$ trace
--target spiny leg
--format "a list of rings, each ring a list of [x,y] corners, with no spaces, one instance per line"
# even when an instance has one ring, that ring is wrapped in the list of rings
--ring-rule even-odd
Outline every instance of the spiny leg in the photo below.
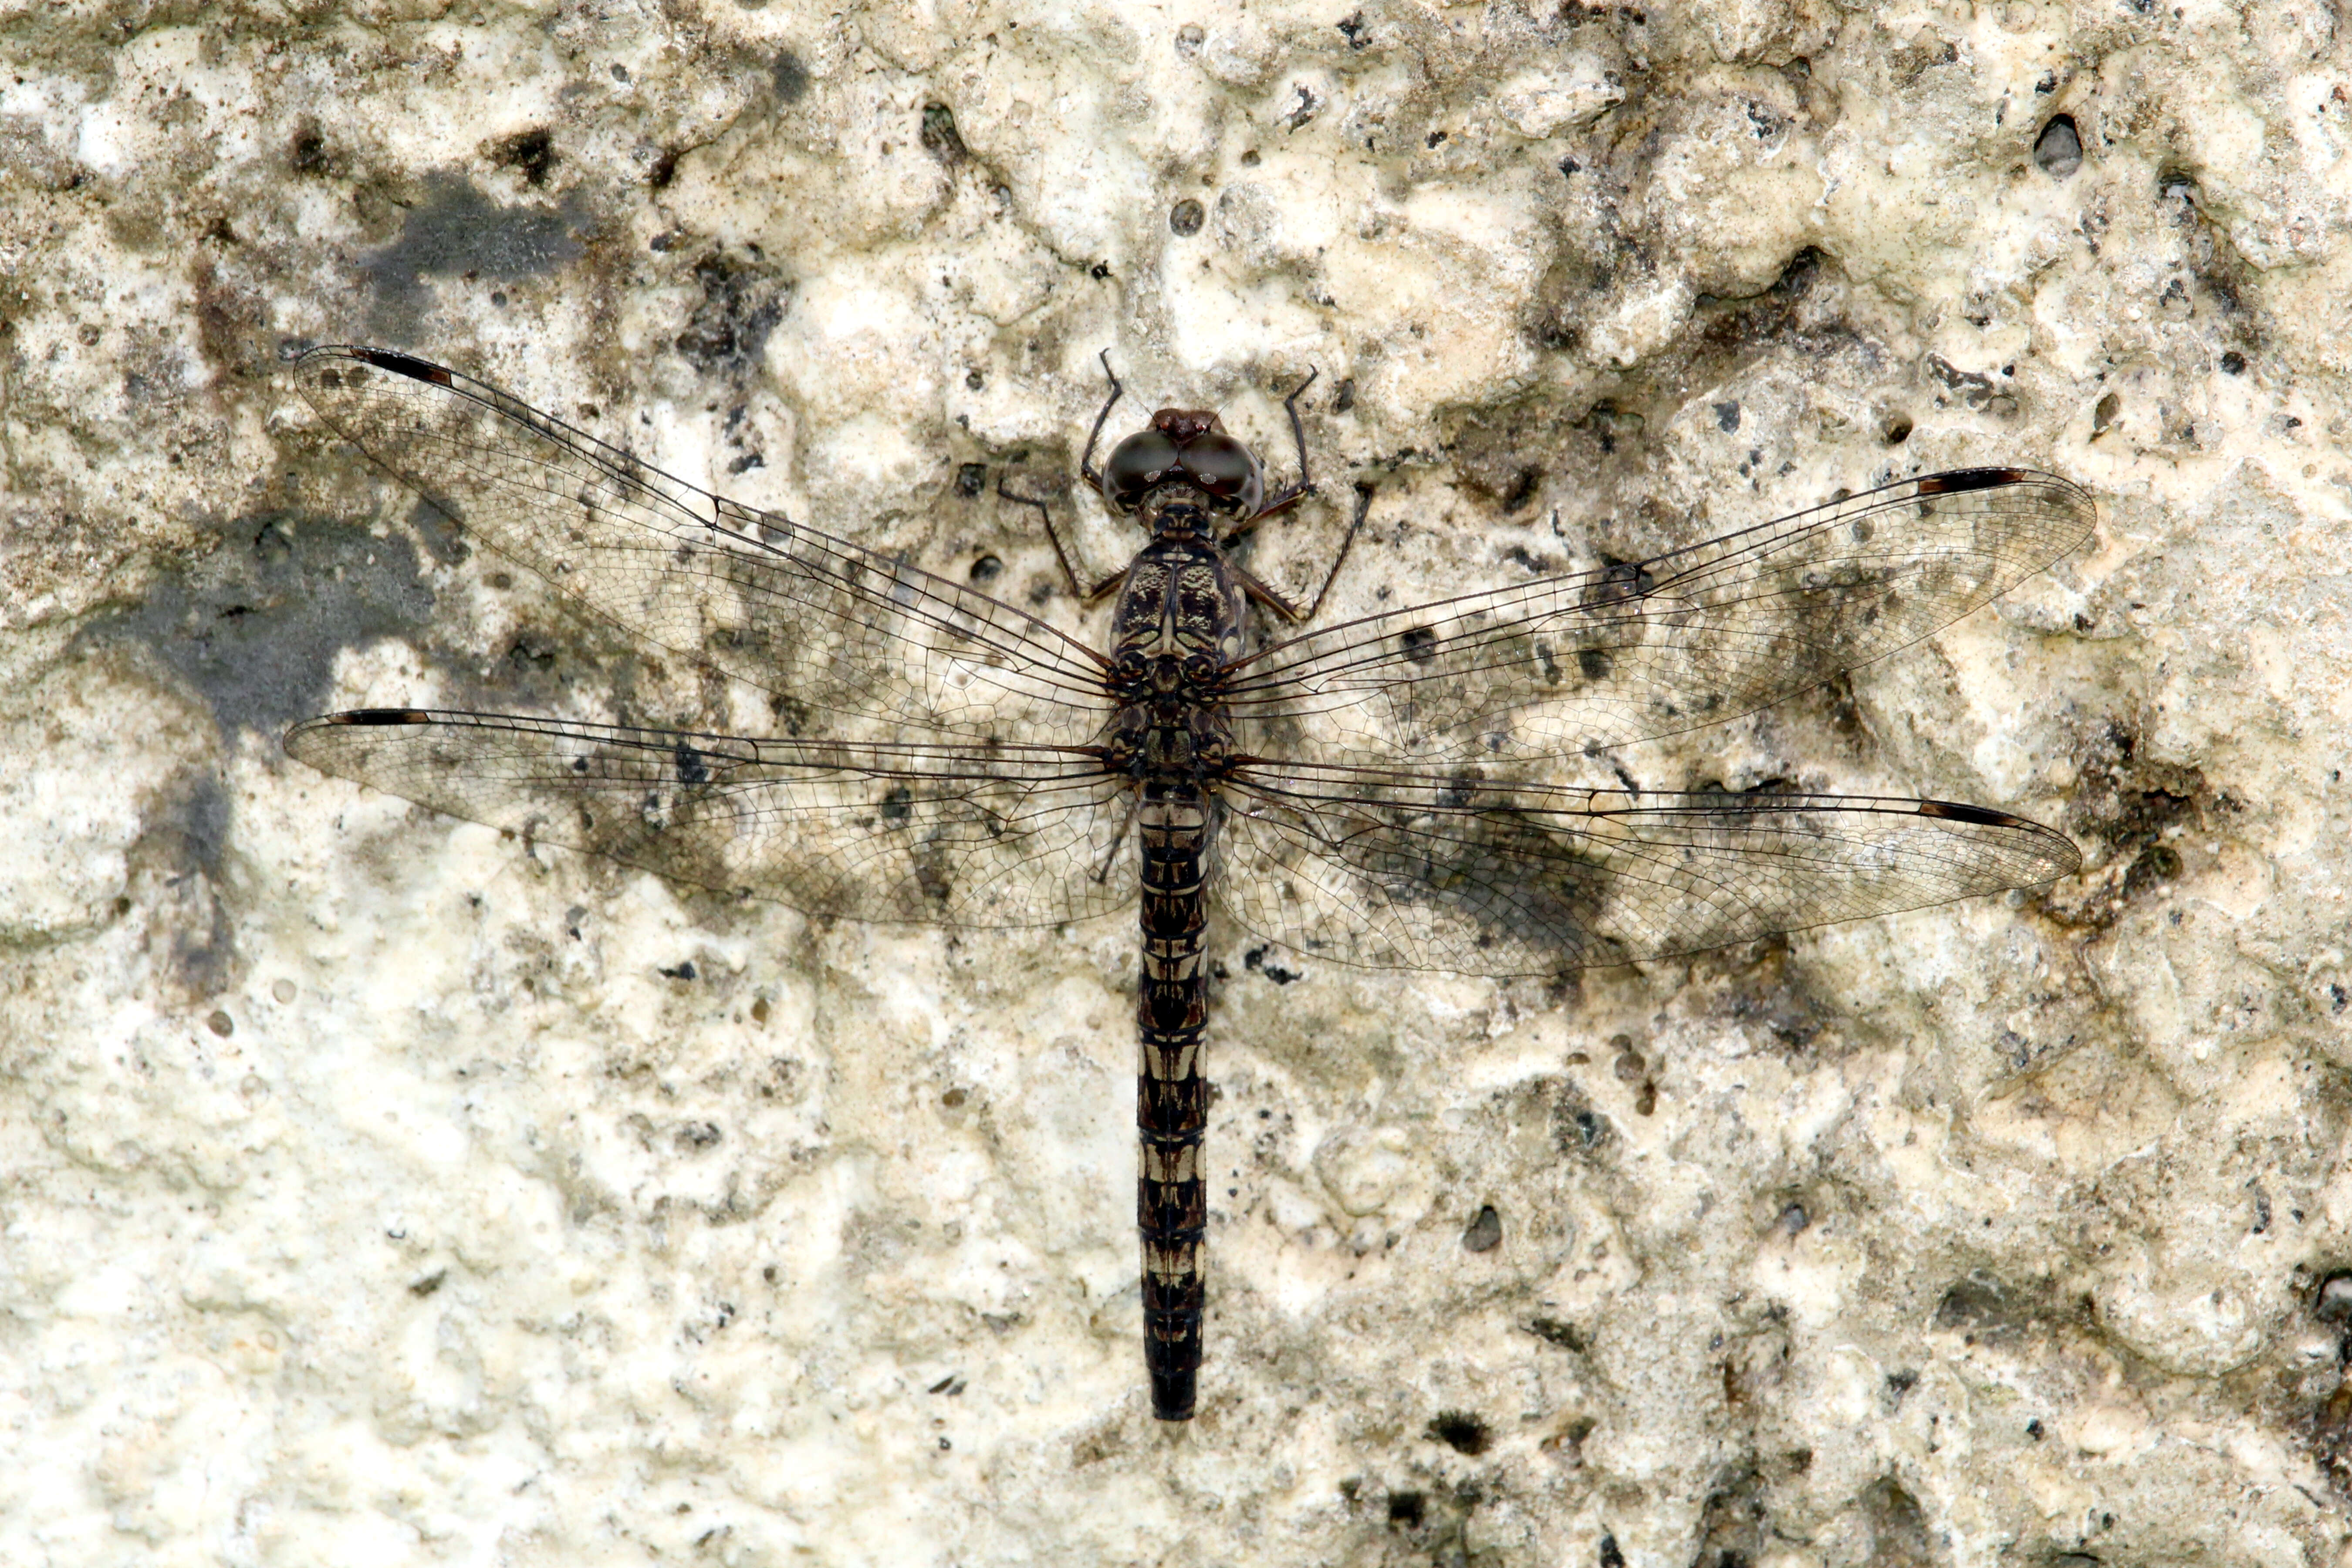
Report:
[[[1307,449],[1297,403],[1319,376],[1319,369],[1310,367],[1310,374],[1285,400],[1285,408],[1292,426],[1299,464],[1299,479],[1269,496],[1251,517],[1241,521],[1223,542],[1228,547],[1256,527],[1262,521],[1318,492],[1311,476]]]
[[[1367,483],[1358,483],[1359,504],[1340,548],[1314,598],[1302,609],[1236,563],[1234,568],[1246,594],[1297,625],[1313,617],[1330,589],[1366,519],[1374,487]]]
[[[1102,475],[1092,465],[1092,454],[1097,443],[1100,432],[1112,408],[1122,395],[1123,387],[1109,365],[1107,347],[1098,357],[1112,389],[1090,429],[1089,437],[1081,458],[1081,475],[1099,493],[1102,488]]]
[[[1125,572],[1114,574],[1089,588],[1082,584],[1076,573],[1072,557],[1053,523],[1048,504],[1045,499],[1017,494],[1007,488],[1006,479],[1000,474],[997,489],[1002,499],[1035,508],[1075,595],[1086,605],[1096,603],[1125,580]],[[1109,364],[1107,347],[1098,357],[1112,389],[1093,424],[1081,459],[1081,473],[1089,487],[1099,494],[1102,490],[1102,475],[1092,464],[1092,456],[1108,414],[1123,395],[1123,387]]]
[[[1000,475],[997,487],[999,497],[1014,503],[1035,508],[1062,569],[1075,595],[1082,605],[1091,605],[1121,584],[1127,575],[1124,571],[1114,574],[1088,588],[1078,577],[1073,559],[1052,521],[1049,504],[1045,499],[1019,494],[1010,489],[1005,479]]]

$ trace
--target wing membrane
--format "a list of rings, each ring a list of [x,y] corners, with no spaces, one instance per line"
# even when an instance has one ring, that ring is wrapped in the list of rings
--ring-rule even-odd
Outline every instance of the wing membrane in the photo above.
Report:
[[[1377,763],[1428,759],[1556,756],[1666,735],[1752,712],[1929,636],[2084,543],[2096,522],[2089,494],[2058,477],[2011,468],[1941,473],[1885,487],[1647,560],[1391,612],[1307,634],[1239,662],[1231,682],[1233,706],[1248,750],[1314,762]]]
[[[1803,795],[1633,794],[1488,782],[1465,770],[1456,777],[1360,768],[1259,768],[1244,772],[1219,822],[1217,899],[1239,925],[1303,953],[1360,967],[1434,969],[1488,975],[1538,974],[1693,952],[1769,935],[2048,882],[2075,870],[2080,856],[2063,835],[2008,814],[1933,801]]]
[[[656,644],[816,710],[887,726],[914,725],[973,741],[1046,744],[1087,739],[1108,713],[1100,657],[1043,622],[975,591],[787,520],[712,496],[467,376],[389,351],[334,345],[306,353],[295,373],[306,397],[330,426],[500,554],[537,573],[590,610]]]
[[[1086,749],[769,740],[588,724],[494,713],[371,709],[306,721],[288,733],[286,750],[310,765],[468,820],[606,857],[682,882],[728,891],[748,889],[816,916],[972,927],[1045,926],[1133,908],[1135,874],[1128,859],[1121,786]]]
[[[1640,794],[1528,783],[1523,763],[1674,733],[1753,711],[1932,634],[2085,542],[2096,518],[2088,494],[2052,475],[1988,468],[1902,482],[1645,561],[1391,612],[1302,636],[1234,665],[1226,691],[1244,760],[1218,783],[1215,898],[1247,930],[1335,963],[1509,975],[1655,958],[2053,880],[2079,864],[2063,836],[2008,814],[1930,801],[1797,795]],[[788,725],[832,737],[767,740],[459,711],[367,710],[306,721],[286,738],[297,759],[440,810],[716,889],[750,889],[819,916],[977,927],[1051,925],[1133,908],[1132,784],[1094,744],[1113,711],[1103,657],[1018,609],[856,545],[709,495],[458,373],[383,350],[330,347],[303,356],[299,383],[326,423],[488,545],[633,634],[782,697]]]

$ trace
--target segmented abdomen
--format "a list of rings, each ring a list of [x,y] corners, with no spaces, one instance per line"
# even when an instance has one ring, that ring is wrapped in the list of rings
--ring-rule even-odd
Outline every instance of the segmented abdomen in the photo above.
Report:
[[[1139,1222],[1141,1234],[1145,1348],[1155,1415],[1161,1420],[1188,1420],[1193,1410],[1203,1310],[1202,1247],[1206,1219],[1202,1147],[1205,1118],[1205,1087],[1199,1057],[1207,1010],[1202,957],[1205,909],[1202,884],[1212,828],[1210,802],[1190,781],[1144,783],[1138,821],[1140,846],[1142,959],[1138,1009],[1140,1047],[1138,1111],[1139,1140]]]

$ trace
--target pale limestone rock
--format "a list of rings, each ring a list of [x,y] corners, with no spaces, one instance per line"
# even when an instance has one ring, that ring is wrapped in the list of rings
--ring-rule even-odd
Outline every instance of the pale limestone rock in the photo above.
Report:
[[[1,1562],[1457,1562],[1593,1564],[2341,1561],[2352,1489],[2352,1394],[2337,1390],[2351,1257],[2347,539],[2352,88],[2326,6],[1444,5],[821,8],[717,1],[530,11],[19,8],[0,54],[0,1026]],[[1318,479],[1381,488],[1327,619],[1662,548],[1900,475],[1982,461],[2053,468],[2099,493],[2098,539],[1990,612],[1780,710],[1639,750],[1645,783],[1819,787],[1973,800],[2063,825],[2086,866],[2056,888],[1555,985],[1341,972],[1216,929],[1211,1354],[1192,1428],[1150,1421],[1139,1359],[1129,1137],[1134,937],[1125,925],[949,934],[827,926],[451,823],[289,763],[276,737],[307,712],[401,701],[774,721],[562,608],[341,449],[281,378],[299,345],[350,338],[457,363],[707,486],[956,574],[995,556],[994,589],[1083,629],[1030,511],[993,497],[999,477],[1062,496],[1110,356],[1132,389],[1114,428],[1162,403],[1208,403],[1288,470],[1279,398],[1307,374]],[[1303,574],[1337,536],[1335,505],[1266,530],[1259,566]],[[1056,500],[1104,572],[1134,541],[1080,498]]]

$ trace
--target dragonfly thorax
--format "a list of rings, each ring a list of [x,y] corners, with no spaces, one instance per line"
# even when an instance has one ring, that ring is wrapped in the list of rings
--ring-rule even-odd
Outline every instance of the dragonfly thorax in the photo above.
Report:
[[[1112,689],[1120,701],[1136,700],[1157,689],[1203,701],[1215,700],[1217,674],[1241,658],[1246,616],[1244,594],[1231,566],[1211,539],[1163,534],[1146,546],[1130,564],[1112,617]]]
[[[1206,702],[1217,700],[1219,668],[1213,657],[1199,649],[1150,653],[1133,647],[1122,650],[1113,665],[1108,687],[1114,697],[1124,703],[1161,701]]]
[[[1137,779],[1209,781],[1223,774],[1232,754],[1231,720],[1221,706],[1197,700],[1181,691],[1155,694],[1123,705],[1106,732],[1107,759],[1112,772]]]

